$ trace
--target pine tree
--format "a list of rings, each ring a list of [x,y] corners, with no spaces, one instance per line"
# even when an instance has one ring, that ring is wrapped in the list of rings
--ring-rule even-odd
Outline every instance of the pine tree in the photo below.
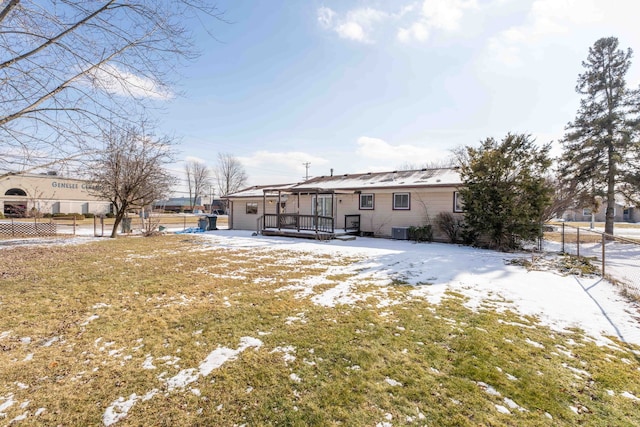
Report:
[[[465,224],[469,232],[475,237],[475,244],[484,244],[496,249],[504,250],[515,249],[524,241],[530,241],[541,237],[544,212],[551,200],[552,189],[546,183],[545,176],[551,164],[549,154],[550,144],[538,149],[529,135],[508,134],[500,143],[491,137],[483,141],[480,148],[468,147],[458,154],[461,175],[464,187],[459,192],[464,201],[465,217]]]
[[[617,188],[627,171],[629,150],[633,145],[635,129],[634,122],[640,97],[638,90],[629,90],[626,86],[625,76],[631,64],[632,49],[624,51],[618,48],[618,39],[614,37],[600,38],[589,50],[587,60],[582,63],[585,72],[579,75],[576,91],[583,95],[575,120],[567,125],[567,133],[563,141],[564,151],[561,161],[561,172],[576,191],[578,201],[589,200],[590,207],[597,208],[599,198],[603,198],[607,206],[605,216],[605,233],[613,234],[614,225],[615,199]]]

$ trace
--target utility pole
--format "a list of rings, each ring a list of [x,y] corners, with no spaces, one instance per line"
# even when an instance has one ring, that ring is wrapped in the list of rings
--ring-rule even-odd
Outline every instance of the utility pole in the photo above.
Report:
[[[309,174],[310,162],[303,162],[305,163],[301,163],[305,166],[306,171],[305,176],[305,180],[308,180],[309,178]]]

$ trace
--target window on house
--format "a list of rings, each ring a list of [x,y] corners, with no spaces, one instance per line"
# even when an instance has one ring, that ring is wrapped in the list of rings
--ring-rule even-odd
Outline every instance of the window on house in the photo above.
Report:
[[[460,194],[456,191],[454,194],[453,211],[456,212],[463,212],[464,210],[464,205],[463,200]]]
[[[374,195],[372,194],[360,194],[360,203],[359,208],[362,210],[370,210],[374,209]]]
[[[247,202],[246,205],[246,214],[257,214],[258,212],[258,203],[256,202]]]
[[[583,208],[583,216],[591,216],[592,212],[593,211],[589,208]]]
[[[393,209],[396,210],[409,210],[410,208],[410,193],[393,193]]]

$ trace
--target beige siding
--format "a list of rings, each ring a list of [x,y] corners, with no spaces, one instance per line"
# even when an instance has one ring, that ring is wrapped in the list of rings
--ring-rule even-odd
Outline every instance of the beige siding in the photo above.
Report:
[[[434,228],[434,236],[436,240],[446,240],[446,236],[439,232],[435,224],[435,218],[438,213],[444,212],[462,215],[453,212],[454,196],[455,188],[451,187],[446,188],[379,190],[363,191],[363,194],[374,194],[374,210],[359,210],[360,195],[356,193],[337,194],[333,195],[333,213],[336,219],[335,227],[337,232],[345,227],[345,215],[360,215],[360,230],[381,237],[391,237],[393,227],[422,226],[428,224],[432,224]],[[263,205],[262,198],[257,199],[237,199],[233,201],[233,229],[256,230],[257,220],[263,213]],[[306,194],[298,196],[288,195],[285,209],[286,213],[297,213],[308,215],[313,213],[312,202],[314,195],[310,194]],[[410,193],[410,210],[393,210],[393,193]],[[246,215],[246,202],[258,203],[258,214]],[[276,213],[276,204],[267,203],[267,213]]]
[[[264,213],[263,200],[261,196],[260,198],[250,199],[239,199],[233,200],[231,212],[232,222],[231,228],[238,230],[257,230],[257,221]],[[247,214],[247,203],[257,203],[258,210],[256,214]],[[266,204],[266,212],[274,214],[276,213],[276,202]]]

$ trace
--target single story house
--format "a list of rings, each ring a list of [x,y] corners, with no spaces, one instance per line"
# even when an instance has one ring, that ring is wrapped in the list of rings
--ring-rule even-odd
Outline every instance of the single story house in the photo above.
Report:
[[[604,222],[607,208],[607,203],[603,202],[595,212],[592,207],[578,207],[566,210],[562,216],[565,221],[569,221],[588,222],[592,220],[592,213],[594,221],[599,222]],[[632,222],[630,223],[640,222],[640,211],[637,207],[630,205],[625,201],[624,197],[620,195],[616,195],[616,199],[614,209],[614,221],[617,222]]]
[[[264,234],[302,235],[307,234],[334,236],[340,233],[356,233],[384,237],[406,238],[406,229],[411,226],[423,226],[431,223],[440,211],[462,216],[462,205],[458,197],[457,189],[462,183],[457,168],[439,168],[402,171],[334,175],[313,178],[301,183],[270,186],[254,186],[226,196],[229,203],[229,228],[255,230]],[[446,237],[434,228],[434,239],[443,241]]]
[[[0,212],[7,216],[20,217],[47,214],[71,213],[88,214],[86,213],[103,214],[111,212],[111,202],[100,199],[91,193],[91,185],[89,181],[64,177],[52,172],[45,174],[23,174],[19,173],[6,175],[0,178]]]

